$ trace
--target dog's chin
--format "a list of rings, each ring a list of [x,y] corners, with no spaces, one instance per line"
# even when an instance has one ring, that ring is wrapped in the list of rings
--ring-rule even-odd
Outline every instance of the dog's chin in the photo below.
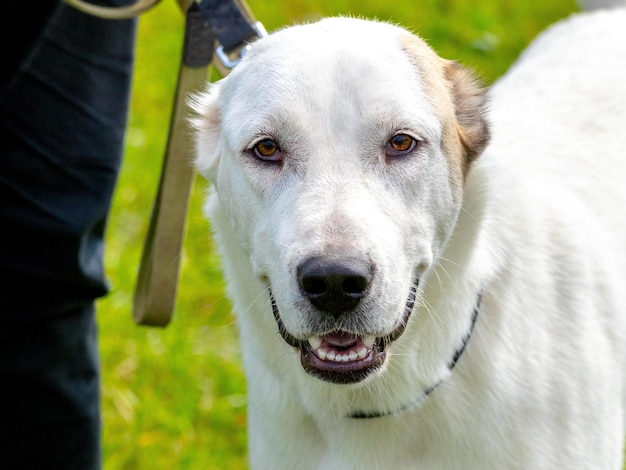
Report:
[[[414,283],[410,290],[405,306],[403,314],[395,329],[389,333],[379,337],[369,334],[358,334],[342,330],[338,330],[318,335],[313,335],[306,339],[299,339],[290,334],[284,326],[277,305],[272,295],[271,297],[272,309],[282,337],[290,345],[300,350],[301,364],[305,372],[319,379],[336,384],[351,384],[361,382],[381,368],[386,361],[388,346],[403,334],[414,307],[416,295],[417,283]]]

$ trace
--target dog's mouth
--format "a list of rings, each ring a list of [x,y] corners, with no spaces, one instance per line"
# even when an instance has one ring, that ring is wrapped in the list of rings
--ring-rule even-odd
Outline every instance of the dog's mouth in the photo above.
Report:
[[[402,335],[414,308],[417,288],[417,282],[412,285],[409,292],[402,317],[393,331],[383,336],[378,336],[367,334],[362,335],[342,330],[337,330],[322,334],[312,336],[306,339],[299,339],[290,334],[285,327],[281,319],[279,310],[270,289],[272,309],[282,337],[290,345],[300,350],[301,362],[303,368],[308,374],[325,381],[338,384],[348,384],[360,382],[381,367],[386,359],[388,346]]]

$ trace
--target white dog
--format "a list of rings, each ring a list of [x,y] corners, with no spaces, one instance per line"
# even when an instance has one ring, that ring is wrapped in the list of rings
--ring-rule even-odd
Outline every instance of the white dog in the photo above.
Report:
[[[625,424],[626,284],[626,10],[575,15],[543,33],[489,93],[488,100],[463,67],[438,57],[421,39],[391,24],[337,17],[281,30],[257,42],[232,74],[196,99],[197,167],[214,184],[207,206],[220,248],[229,290],[238,318],[249,392],[249,449],[251,466],[260,469],[621,469]]]

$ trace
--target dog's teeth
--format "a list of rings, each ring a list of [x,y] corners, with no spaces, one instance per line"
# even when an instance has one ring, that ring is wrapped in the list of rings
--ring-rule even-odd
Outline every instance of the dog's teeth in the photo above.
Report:
[[[355,361],[358,359],[364,359],[368,353],[368,348],[362,347],[357,350],[351,350],[345,353],[338,352],[324,348],[320,347],[314,350],[316,355],[322,360],[336,362],[336,363],[351,362]]]
[[[365,347],[369,349],[372,347],[375,341],[375,337],[373,336],[365,336],[362,341]]]
[[[322,339],[318,336],[312,336],[308,338],[308,341],[311,347],[315,350],[317,350],[320,346],[322,342]]]

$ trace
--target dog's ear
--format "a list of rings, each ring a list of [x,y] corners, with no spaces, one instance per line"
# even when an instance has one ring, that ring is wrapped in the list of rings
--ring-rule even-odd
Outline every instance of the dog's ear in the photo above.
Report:
[[[211,84],[206,91],[190,96],[188,100],[188,104],[193,113],[190,122],[192,127],[195,147],[195,159],[194,163],[197,170],[206,178],[214,183],[221,152],[220,138],[221,120],[221,114],[217,101],[219,86],[218,84]]]
[[[448,81],[458,126],[457,130],[465,152],[466,165],[472,162],[486,147],[490,138],[489,126],[485,117],[486,105],[486,97],[484,89],[480,86],[474,75],[455,61],[446,61],[444,68],[445,77]]]
[[[456,62],[443,59],[428,45],[418,36],[408,33],[401,38],[402,47],[418,70],[422,81],[432,97],[434,107],[444,121],[444,137],[450,145],[448,151],[452,154],[458,155],[459,159],[458,163],[462,173],[466,174],[470,164],[484,149],[488,143],[490,134],[488,125],[485,118],[486,98],[484,90],[479,84],[474,75]]]

